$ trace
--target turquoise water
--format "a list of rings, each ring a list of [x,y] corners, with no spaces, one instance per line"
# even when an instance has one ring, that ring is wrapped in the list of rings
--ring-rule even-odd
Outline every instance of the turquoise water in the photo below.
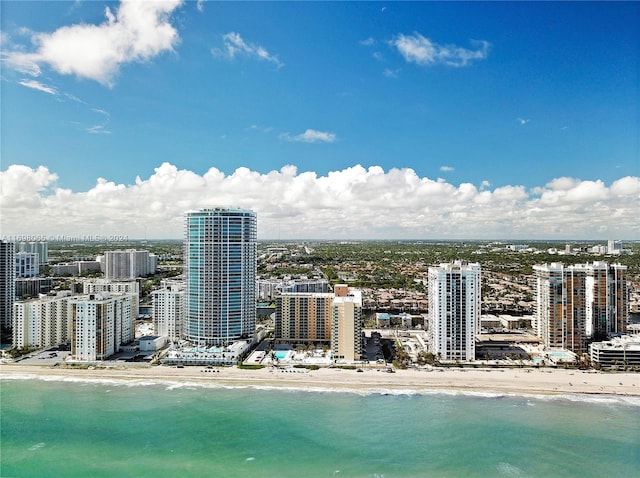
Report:
[[[34,379],[2,379],[1,383],[1,477],[328,477],[332,476],[355,477],[617,477],[636,476],[640,462],[640,405],[636,399],[597,398],[593,399],[495,396],[359,394],[246,388],[215,388],[177,383],[49,381]]]
[[[280,360],[284,360],[288,357],[289,353],[289,351],[275,351],[275,356]]]

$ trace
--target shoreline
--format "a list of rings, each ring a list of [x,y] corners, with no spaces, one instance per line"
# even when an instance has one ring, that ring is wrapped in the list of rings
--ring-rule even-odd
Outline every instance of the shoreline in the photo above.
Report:
[[[44,380],[119,381],[185,384],[219,387],[250,387],[271,389],[373,393],[414,393],[419,394],[448,393],[460,393],[472,395],[489,394],[527,396],[549,396],[572,395],[586,397],[607,397],[640,399],[640,374],[624,372],[599,372],[564,369],[551,370],[539,369],[465,369],[397,370],[394,374],[368,369],[361,373],[354,370],[321,368],[317,370],[274,368],[270,367],[256,370],[240,369],[233,367],[219,367],[208,371],[205,367],[197,366],[175,368],[166,366],[114,367],[87,369],[4,363],[0,365],[0,379],[40,378]]]

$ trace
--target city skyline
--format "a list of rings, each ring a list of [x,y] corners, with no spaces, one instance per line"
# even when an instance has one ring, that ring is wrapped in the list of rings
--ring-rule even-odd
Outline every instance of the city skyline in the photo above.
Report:
[[[304,2],[122,2],[2,2],[2,234],[93,235],[139,238],[180,238],[183,211],[205,207],[241,207],[257,211],[260,239],[639,239],[640,185],[637,100],[640,63],[636,47],[640,39],[638,3],[610,3]]]

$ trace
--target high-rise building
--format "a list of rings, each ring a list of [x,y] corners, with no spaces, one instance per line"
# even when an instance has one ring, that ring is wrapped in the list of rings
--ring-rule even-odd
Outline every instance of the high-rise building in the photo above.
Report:
[[[72,298],[69,303],[73,310],[71,346],[71,356],[76,360],[90,361],[103,360],[120,350],[121,345],[131,342],[134,338],[133,320],[134,322],[133,303],[134,294],[124,294],[116,296],[92,294]]]
[[[341,285],[334,286],[334,292],[335,296],[332,302],[332,320],[331,343],[332,356],[334,360],[350,362],[356,361],[361,359],[362,351],[362,334],[363,330],[362,317],[362,298],[360,290],[350,288],[346,285]]]
[[[12,328],[12,319],[13,305],[15,298],[15,243],[2,240],[0,242],[0,326],[4,328]]]
[[[140,286],[139,282],[134,280],[122,281],[112,281],[107,279],[100,278],[96,279],[86,280],[82,282],[82,294],[133,294],[133,308],[134,320],[137,319],[139,310],[139,304]]]
[[[152,292],[153,306],[153,318],[154,334],[158,336],[167,337],[173,340],[180,340],[182,333],[185,309],[185,284],[182,282],[165,282],[163,288]]]
[[[442,360],[457,360],[466,361],[475,359],[475,336],[480,330],[479,323],[481,312],[481,268],[479,264],[459,261],[428,268],[429,330],[431,352],[436,355]]]
[[[144,250],[140,251],[133,249],[124,250],[106,251],[104,255],[104,270],[106,279],[115,280],[122,280],[133,279],[146,276],[150,274],[149,267],[150,263],[149,252]]]
[[[594,262],[590,264],[578,264],[565,267],[562,263],[555,263],[533,266],[537,284],[536,310],[537,320],[537,333],[547,348],[559,348],[568,349],[576,353],[586,353],[588,342],[595,340],[603,340],[612,335],[619,335],[625,333],[628,319],[628,293],[626,277],[627,267],[619,264],[608,265],[604,262]]]
[[[72,297],[67,290],[66,294],[61,293],[57,296],[15,302],[14,307],[12,337],[13,347],[26,347],[30,346],[41,347],[48,347],[71,342],[72,309],[69,305],[69,301]]]
[[[22,252],[37,253],[39,257],[39,264],[42,265],[46,264],[48,261],[48,243],[43,241],[37,242],[31,241],[33,242],[19,242],[17,252]]]
[[[39,257],[38,253],[22,252],[14,254],[15,260],[15,277],[20,278],[36,277],[39,273]]]
[[[305,342],[316,343],[325,342],[329,344],[331,340],[332,325],[332,303],[334,299],[334,293],[282,293],[276,297],[275,328],[275,340],[285,342]]]
[[[614,255],[618,255],[622,253],[623,252],[622,247],[622,243],[619,241],[611,239],[609,239],[607,245],[607,254]]]
[[[241,339],[253,337],[255,333],[256,311],[257,222],[255,213],[251,210],[227,208],[210,208],[185,212],[185,249],[186,305],[184,329],[184,338],[201,346],[222,345]]]

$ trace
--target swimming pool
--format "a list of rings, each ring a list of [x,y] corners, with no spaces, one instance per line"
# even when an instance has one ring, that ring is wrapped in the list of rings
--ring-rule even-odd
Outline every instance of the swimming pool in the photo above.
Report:
[[[285,360],[289,358],[289,355],[291,351],[286,350],[284,351],[276,351],[274,352],[276,357],[279,359],[277,360]]]

